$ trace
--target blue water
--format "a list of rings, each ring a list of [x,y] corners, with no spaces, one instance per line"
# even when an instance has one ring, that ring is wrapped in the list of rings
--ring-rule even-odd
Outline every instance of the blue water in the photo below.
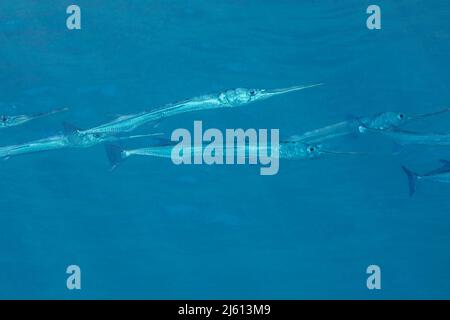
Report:
[[[262,177],[257,166],[175,166],[167,159],[134,157],[111,173],[102,147],[64,150],[13,158],[0,164],[0,298],[272,298],[276,299],[333,298],[450,298],[450,185],[431,183],[420,184],[416,195],[410,199],[401,164],[420,172],[436,168],[440,158],[450,158],[450,148],[410,147],[394,156],[389,139],[364,137],[337,140],[332,147],[371,152],[368,156],[343,156],[311,161],[281,161],[279,175]],[[19,0],[0,3],[0,109],[7,114],[41,112],[64,105],[71,111],[0,132],[1,145],[20,143],[60,133],[63,120],[85,129],[111,120],[117,114],[133,113],[190,97],[236,87],[274,88],[322,82],[327,85],[239,108],[183,114],[164,121],[157,129],[147,126],[139,132],[163,131],[170,134],[174,128],[192,128],[193,120],[203,120],[204,127],[227,128],[279,128],[282,136],[300,133],[344,120],[349,115],[367,115],[390,110],[413,114],[433,111],[450,104],[450,6],[448,1],[298,1],[224,1],[51,0],[45,1]],[[450,115],[443,115],[407,127],[422,132],[449,132]],[[82,29],[69,31],[66,27],[66,6],[75,3],[81,7]],[[366,289],[366,268],[373,263],[382,269],[382,290]],[[378,4],[382,11],[382,30],[368,30],[366,9],[369,4]],[[82,268],[81,290],[66,289],[66,268],[74,263]],[[149,141],[132,141],[125,146],[146,146]]]

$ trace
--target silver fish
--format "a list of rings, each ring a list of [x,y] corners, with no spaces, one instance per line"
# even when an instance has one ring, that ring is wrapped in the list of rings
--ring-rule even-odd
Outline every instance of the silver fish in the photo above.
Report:
[[[235,147],[224,147],[223,154],[231,153],[238,154],[239,152],[248,156],[249,152],[254,152],[256,154],[264,152],[266,154],[277,154],[280,159],[298,160],[315,159],[323,156],[324,155],[360,155],[365,153],[355,152],[346,152],[326,150],[320,145],[311,145],[303,143],[291,142],[284,143],[280,143],[277,150],[270,146],[263,147],[251,145]],[[112,169],[116,168],[124,160],[132,156],[148,156],[164,158],[171,158],[174,144],[168,145],[154,146],[143,148],[126,150],[116,145],[106,145],[105,148]],[[202,155],[204,150],[203,146],[198,147],[191,147],[188,151],[191,157],[197,155]]]
[[[15,115],[11,116],[5,115],[0,115],[0,128],[4,128],[16,126],[24,124],[33,120],[51,115],[67,111],[70,110],[67,108],[63,108],[59,109],[55,109],[47,112],[39,113],[32,115]]]
[[[67,148],[70,144],[68,140],[65,136],[55,136],[22,144],[2,147],[0,147],[0,158],[5,159],[5,160],[15,156],[34,153],[53,150]]]
[[[449,112],[450,108],[446,108],[433,112],[408,116],[404,113],[400,112],[385,112],[366,117],[357,117],[321,128],[317,129],[298,135],[291,136],[288,140],[295,141],[300,141],[310,143],[315,143],[352,134],[359,134],[364,133],[369,129],[383,131],[395,129],[405,125],[411,122],[420,120],[429,117]]]
[[[218,93],[205,95],[174,103],[155,109],[149,111],[145,111],[140,113],[121,116],[111,122],[86,130],[79,130],[79,134],[90,134],[94,133],[113,134],[120,132],[129,132],[147,123],[158,121],[162,119],[183,113],[203,110],[225,108],[231,108],[241,106],[291,92],[297,91],[322,85],[323,84],[314,84],[305,86],[296,86],[287,88],[271,90],[261,89],[250,89],[242,88],[232,89]]]
[[[153,134],[148,134],[128,136],[121,137],[108,135],[86,135],[80,140],[73,140],[70,136],[60,135],[37,140],[23,144],[1,147],[0,148],[0,159],[7,159],[16,156],[41,152],[69,148],[86,148],[107,142],[114,142],[122,140],[139,138],[159,135],[162,133],[151,133]]]

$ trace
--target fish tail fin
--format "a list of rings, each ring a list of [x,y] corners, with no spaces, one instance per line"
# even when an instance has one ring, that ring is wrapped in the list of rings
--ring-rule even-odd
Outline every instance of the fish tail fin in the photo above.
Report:
[[[416,189],[416,187],[419,176],[418,174],[410,170],[404,166],[402,166],[402,168],[406,175],[407,175],[409,187],[409,195],[411,196],[415,193]]]
[[[109,161],[111,166],[111,170],[114,170],[119,164],[125,160],[128,156],[125,151],[125,150],[118,146],[109,144],[105,146],[105,150]]]

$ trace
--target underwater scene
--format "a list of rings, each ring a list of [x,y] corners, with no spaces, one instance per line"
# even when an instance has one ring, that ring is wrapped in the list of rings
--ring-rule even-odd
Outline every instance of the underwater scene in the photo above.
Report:
[[[442,0],[347,0],[246,0],[174,1],[103,0],[3,0],[0,7],[0,299],[450,299],[450,25],[450,2]]]

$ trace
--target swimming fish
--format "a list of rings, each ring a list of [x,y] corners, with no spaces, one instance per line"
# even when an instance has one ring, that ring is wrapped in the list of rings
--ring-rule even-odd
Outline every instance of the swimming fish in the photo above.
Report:
[[[430,181],[446,183],[450,183],[450,161],[445,160],[441,159],[440,162],[444,165],[439,168],[422,175],[416,173],[403,166],[401,167],[407,176],[408,180],[409,190],[409,195],[411,196],[415,193],[418,181]]]
[[[276,150],[270,146],[260,147],[262,146],[249,145],[237,147],[225,147],[222,154],[226,155],[229,151],[235,155],[241,152],[248,157],[249,153],[261,154],[262,151],[266,154],[278,154],[278,157],[282,159],[296,160],[315,159],[325,155],[353,155],[364,154],[359,152],[345,152],[326,150],[322,149],[322,145],[312,145],[294,142],[288,142],[284,143],[280,143]],[[171,158],[174,144],[162,145],[136,149],[126,150],[118,146],[109,144],[105,146],[106,153],[112,169],[114,169],[123,161],[131,156],[150,156],[164,158]],[[197,155],[202,155],[204,151],[204,146],[195,146],[188,149],[191,157]]]
[[[4,115],[0,115],[0,128],[4,128],[16,126],[26,123],[39,118],[67,111],[70,109],[66,108],[61,108],[59,109],[55,109],[47,112],[39,113],[32,115],[18,115],[12,116]]]
[[[159,135],[162,133],[151,133],[153,134],[148,134],[128,136],[94,135],[86,135],[84,139],[75,141],[68,136],[64,135],[59,135],[37,140],[31,142],[10,146],[0,147],[0,159],[6,160],[12,157],[22,155],[54,150],[69,148],[85,148],[107,142],[114,142],[128,139],[132,139]]]
[[[129,132],[147,123],[158,121],[162,119],[183,113],[203,110],[225,108],[231,108],[246,105],[258,101],[264,100],[275,96],[318,86],[323,84],[315,84],[304,86],[296,86],[287,88],[271,90],[261,89],[252,89],[240,88],[227,90],[222,92],[195,97],[190,99],[163,106],[159,108],[135,114],[121,116],[110,122],[90,129],[77,131],[80,135],[85,134],[99,133],[108,134],[114,134],[120,132]]]
[[[404,113],[400,112],[384,112],[376,114],[372,116],[362,117],[352,117],[351,119],[311,131],[298,135],[291,136],[288,140],[293,141],[300,141],[310,143],[318,142],[353,134],[359,134],[364,133],[369,129],[383,131],[395,129],[414,121],[418,121],[427,117],[433,116],[449,112],[450,108],[446,108],[437,111],[428,113],[408,116]]]
[[[0,158],[6,160],[10,158],[15,156],[53,150],[65,148],[70,145],[66,137],[64,136],[55,136],[46,138],[22,144],[2,147],[0,147]]]

